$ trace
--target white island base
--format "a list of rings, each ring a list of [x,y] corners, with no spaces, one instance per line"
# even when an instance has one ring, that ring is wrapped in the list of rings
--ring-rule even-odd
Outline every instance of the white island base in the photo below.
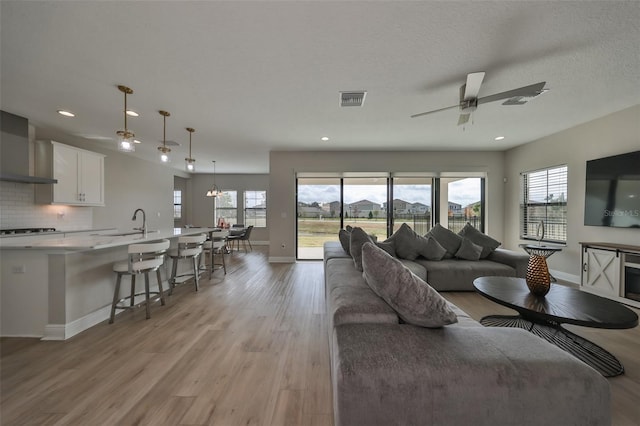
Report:
[[[211,228],[191,228],[162,231],[148,234],[147,239],[139,235],[122,236],[92,235],[63,237],[55,236],[30,237],[30,240],[2,239],[1,249],[2,277],[0,297],[1,310],[1,336],[6,337],[38,337],[44,340],[65,340],[109,318],[116,276],[112,269],[113,262],[126,259],[128,244],[146,241],[155,241],[165,238],[172,240],[172,246],[177,245],[177,236],[211,232]],[[161,271],[164,289],[169,289],[166,282],[171,263],[167,261]],[[157,288],[155,274],[150,280],[152,290]],[[122,294],[129,293],[129,284],[122,285]],[[144,284],[144,279],[138,279],[135,284],[141,288]]]

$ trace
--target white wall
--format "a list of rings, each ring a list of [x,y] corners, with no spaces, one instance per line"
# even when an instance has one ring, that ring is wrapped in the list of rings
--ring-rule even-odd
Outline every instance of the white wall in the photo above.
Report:
[[[549,266],[559,278],[579,282],[580,270],[580,242],[606,242],[636,245],[640,244],[640,229],[595,227],[583,225],[586,161],[607,156],[640,150],[640,105],[627,109],[512,149],[505,153],[505,175],[507,179],[505,197],[505,236],[504,245],[515,247],[523,241],[519,239],[519,173],[561,164],[568,164],[568,210],[567,245],[562,252],[555,254],[548,259]]]
[[[503,237],[503,179],[504,173],[503,166],[504,152],[409,152],[357,152],[335,151],[312,152],[272,151],[270,155],[270,167],[268,201],[268,225],[270,236],[269,259],[275,262],[289,262],[295,260],[296,197],[295,178],[297,172],[487,172],[486,213],[488,219],[486,231],[500,241]]]

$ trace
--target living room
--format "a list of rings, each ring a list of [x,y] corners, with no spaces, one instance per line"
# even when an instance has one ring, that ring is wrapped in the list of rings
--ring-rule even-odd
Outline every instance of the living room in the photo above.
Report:
[[[250,276],[255,285],[241,288],[256,294],[269,278],[278,284],[287,273],[303,281],[306,274],[322,275],[320,267],[296,262],[296,175],[302,173],[472,173],[486,179],[485,231],[509,249],[520,252],[520,173],[566,164],[568,172],[566,244],[547,261],[552,274],[567,284],[580,285],[582,264],[580,241],[596,241],[637,246],[640,235],[636,229],[584,226],[586,161],[639,150],[638,57],[634,43],[640,11],[635,2],[591,2],[590,7],[574,3],[562,5],[501,2],[459,2],[450,9],[441,2],[421,11],[442,23],[410,19],[412,6],[405,2],[365,4],[358,2],[336,2],[337,11],[324,10],[314,1],[309,12],[297,4],[287,16],[287,2],[262,2],[234,10],[229,2],[187,31],[192,16],[178,6],[143,20],[146,6],[126,4],[92,13],[87,5],[30,3],[2,2],[2,109],[29,118],[32,140],[52,140],[105,155],[104,166],[105,206],[85,207],[44,205],[33,201],[33,185],[0,183],[1,228],[35,226],[34,220],[62,230],[132,229],[131,215],[139,206],[147,210],[150,230],[174,226],[173,192],[177,181],[184,185],[183,223],[209,227],[215,224],[212,198],[204,196],[214,183],[227,191],[267,191],[267,226],[256,229],[252,237],[257,252],[234,258],[238,265],[254,261],[263,265]],[[521,105],[503,106],[498,102],[479,105],[468,123],[457,127],[459,90],[469,72],[487,71],[480,94],[487,95],[545,80],[550,91]],[[230,307],[245,309],[241,296],[229,287],[241,282],[231,274],[224,284],[216,277],[208,301],[228,316],[209,315],[205,321],[218,332],[230,323],[259,328],[260,308],[279,316],[256,301],[254,317],[229,314]],[[150,22],[166,22],[175,11],[183,28],[168,31],[170,36],[207,39],[196,47],[212,55],[201,69],[196,55],[179,55],[183,44],[165,46],[141,30]],[[304,42],[281,35],[272,25],[278,18],[288,16],[293,31],[340,14],[340,21],[326,29],[314,25],[311,38],[321,40],[307,49],[317,56],[300,69],[284,63],[287,54],[305,52]],[[142,109],[141,118],[129,118],[129,125],[146,138],[134,154],[115,151],[115,132],[122,127],[122,98],[116,84],[130,84],[134,92],[128,99],[130,106]],[[333,52],[335,38],[322,39],[352,21],[365,27],[350,46],[366,64],[350,69]],[[629,395],[639,395],[638,364],[625,363],[629,373],[614,391],[614,409],[625,407],[614,424],[634,424]],[[340,90],[368,89],[363,109],[338,108]],[[189,137],[184,127],[194,125],[193,144],[198,172],[191,174],[182,169]],[[231,16],[238,23],[259,25],[256,33],[210,28]],[[155,159],[163,139],[179,141],[170,166]],[[293,405],[314,406],[307,396],[297,400],[295,377],[279,391]],[[320,284],[310,277],[313,295],[291,284],[318,313]],[[369,48],[393,37],[396,54],[390,58]],[[268,67],[268,51],[257,39],[273,37],[274,55],[282,66]],[[249,349],[283,343],[275,339],[269,344],[242,328]],[[134,63],[127,70],[104,44],[113,35],[115,48]],[[284,101],[277,97],[289,87],[280,80],[289,67],[298,75]],[[116,323],[120,338],[126,337],[126,321],[143,330],[137,315]],[[206,303],[180,292],[175,307],[190,299],[195,310],[205,310]],[[276,419],[281,400],[274,396],[262,418]],[[573,21],[571,7],[578,17],[564,44],[558,28]],[[409,115],[451,105],[455,109],[413,119]],[[59,118],[56,108],[77,108],[77,119]],[[173,310],[169,316],[152,314],[166,324],[189,312]],[[324,358],[319,371],[304,372],[304,382],[329,371]],[[169,108],[166,139],[157,108]],[[132,28],[143,41],[126,44],[123,33]],[[227,31],[243,59],[239,62],[223,38]],[[79,38],[65,48],[43,40]],[[305,100],[292,109],[305,110],[301,115],[287,108],[302,92]],[[305,332],[320,326],[317,317],[307,317]],[[612,345],[622,347],[637,334],[625,334]],[[51,61],[48,51],[59,52],[65,67]],[[474,299],[468,305],[480,304],[479,317],[493,308]],[[168,50],[178,59],[168,64],[154,58],[166,56]],[[235,305],[224,306],[225,290],[233,293]],[[257,91],[235,92],[241,81]],[[96,344],[101,338],[95,335],[79,340]],[[265,112],[286,111],[265,119],[258,118]],[[160,33],[171,25],[148,24]],[[123,10],[131,14],[113,28]],[[437,27],[431,33],[417,29],[421,25]],[[221,70],[219,63],[245,64]],[[244,50],[256,42],[264,51]],[[101,325],[97,332],[102,337],[111,333]],[[318,385],[325,400],[327,382]],[[493,139],[506,129],[505,141]],[[53,73],[40,72],[50,62]],[[313,356],[323,356],[321,342]],[[288,339],[288,349],[301,349]],[[480,50],[468,47],[475,38]],[[262,69],[264,73],[249,74],[249,69]],[[56,88],[45,97],[37,92]],[[141,66],[146,53],[153,59]],[[326,339],[326,331],[311,335]],[[475,27],[474,14],[484,25]],[[229,424],[239,420],[228,413]],[[274,288],[269,300],[279,297]],[[331,418],[319,416],[316,424]],[[456,32],[463,35],[448,43]],[[329,73],[330,85],[322,83]],[[331,141],[319,140],[327,133]]]

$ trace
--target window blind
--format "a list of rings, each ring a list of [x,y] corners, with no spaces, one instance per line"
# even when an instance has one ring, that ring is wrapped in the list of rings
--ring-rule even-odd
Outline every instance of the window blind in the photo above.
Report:
[[[538,239],[537,230],[540,221],[544,221],[545,234],[542,241],[566,243],[567,213],[567,165],[562,165],[545,169],[521,173],[520,228],[520,239]]]

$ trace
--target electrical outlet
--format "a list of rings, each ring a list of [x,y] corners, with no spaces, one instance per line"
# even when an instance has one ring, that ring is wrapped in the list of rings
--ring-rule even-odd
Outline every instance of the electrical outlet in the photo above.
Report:
[[[12,273],[17,274],[22,274],[26,273],[26,265],[22,264],[24,265],[13,265],[12,268]]]

